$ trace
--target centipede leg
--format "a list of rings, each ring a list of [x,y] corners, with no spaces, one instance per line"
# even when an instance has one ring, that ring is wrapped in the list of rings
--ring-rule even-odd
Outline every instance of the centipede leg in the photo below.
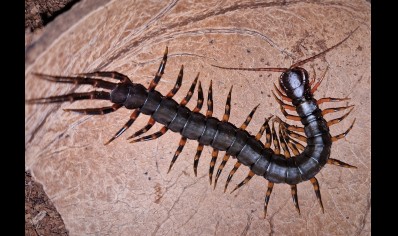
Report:
[[[181,106],[185,106],[190,100],[194,92],[194,90],[196,86],[198,80],[199,74],[199,72],[196,77],[192,83],[190,89],[188,90],[187,94],[182,100],[180,103]]]
[[[212,178],[214,170],[214,167],[218,156],[219,150],[215,149],[214,148],[211,155],[211,159],[209,171],[209,180],[211,186],[212,183]]]
[[[141,111],[139,110],[141,109],[137,109],[133,111],[133,112],[130,116],[130,118],[125,124],[111,139],[107,141],[104,145],[108,145],[111,142],[117,138],[126,130],[133,124],[138,117]]]
[[[80,76],[93,77],[99,77],[110,78],[118,80],[123,82],[127,82],[130,81],[131,83],[131,80],[125,75],[115,71],[93,71],[95,72],[85,73],[81,73],[77,74]]]
[[[298,213],[300,214],[300,210],[298,201],[297,190],[297,185],[291,185],[291,193],[293,202]]]
[[[311,92],[313,95],[323,80],[327,72],[329,67],[327,67],[324,73],[320,79],[315,83],[311,90]]]
[[[245,130],[249,124],[252,119],[253,116],[260,104],[258,104],[258,105],[254,107],[247,117],[243,124],[240,127],[241,130]],[[263,130],[261,133],[261,135],[263,131],[264,132]]]
[[[272,135],[271,130],[269,124],[269,120],[274,116],[270,116],[267,120],[266,118],[264,124],[265,125],[266,135],[266,140],[264,144],[265,148],[270,148],[272,141]]]
[[[90,91],[92,92],[77,93],[73,93],[57,96],[53,96],[41,98],[38,98],[26,100],[27,103],[32,104],[36,104],[53,103],[69,101],[72,102],[78,100],[94,99],[103,100],[110,100],[110,94],[109,92],[101,91]]]
[[[158,138],[165,134],[168,130],[167,126],[163,126],[159,131],[147,136],[142,137],[134,140],[130,141],[130,143],[134,143],[138,142],[147,141],[153,140]]]
[[[291,125],[287,123],[282,120],[277,116],[276,115],[275,120],[278,122],[282,124],[283,124],[283,125],[287,130],[300,132],[304,133],[305,131],[303,127],[300,127],[295,125]]]
[[[322,213],[324,213],[324,209],[321,197],[320,189],[318,181],[315,177],[314,177],[310,179],[310,181],[312,184],[317,198],[319,203],[322,210]]]
[[[127,123],[105,144],[108,144],[112,141],[118,137],[128,129],[133,123],[138,116],[140,112],[140,109],[137,109],[131,116],[131,117]],[[183,74],[183,67],[182,65],[175,84],[174,86],[166,96],[168,98],[172,98],[178,91],[181,86],[182,82]],[[144,137],[140,139],[133,140],[132,143],[142,141],[152,140],[161,136],[167,131],[167,127],[163,127],[161,130],[151,135]],[[129,137],[126,139],[130,139],[138,136],[146,132],[155,124],[155,120],[151,117],[145,127],[139,130]],[[104,76],[107,74],[100,74]],[[120,76],[117,74],[113,76]]]
[[[108,106],[99,108],[94,108],[76,109],[64,109],[64,111],[69,112],[73,112],[82,113],[88,115],[102,115],[110,113],[115,111],[119,109],[119,108],[123,106],[120,104],[113,104],[112,106]]]
[[[353,109],[352,107],[346,114],[338,118],[331,120],[327,122],[327,126],[330,127],[330,126],[338,123],[345,119],[351,112]]]
[[[354,124],[356,119],[354,119],[354,120],[349,128],[344,132],[338,135],[334,136],[331,138],[332,142],[334,142],[340,139],[345,137],[353,127]]]
[[[280,154],[280,145],[278,139],[277,133],[276,133],[274,125],[274,120],[272,123],[272,132],[271,130],[272,135],[272,139],[274,144],[274,148],[275,150],[274,149],[275,154]]]
[[[90,77],[78,76],[56,76],[38,73],[33,73],[34,75],[39,76],[39,78],[53,82],[60,83],[82,84],[86,84],[101,88],[113,90],[117,85],[117,83],[115,83],[99,79],[95,79]]]
[[[195,176],[197,176],[197,168],[199,161],[201,155],[203,150],[204,145],[200,144],[198,144],[197,151],[194,157],[194,166],[193,164],[194,172]]]
[[[172,167],[177,159],[179,155],[182,151],[186,143],[187,139],[186,137],[182,137],[179,142],[179,145],[175,153],[171,162],[167,173],[169,173]]]
[[[169,173],[172,167],[182,151],[186,143],[187,139],[186,137],[181,137],[180,142],[179,140],[179,145],[174,155],[169,167],[168,172]],[[203,92],[200,80],[198,86],[198,95],[197,104],[193,112],[197,113],[201,110],[203,103]],[[189,99],[188,100],[189,102]]]
[[[265,198],[264,207],[264,218],[266,217],[268,204],[269,204],[270,196],[272,192],[274,184],[274,183],[269,181],[268,184],[268,185]]]
[[[283,106],[281,104],[280,108],[282,112],[283,115],[288,119],[296,121],[301,121],[301,117],[294,115],[288,114]]]
[[[322,98],[318,100],[317,99],[317,104],[319,105],[325,102],[338,102],[343,101],[350,100],[350,98],[339,98],[325,97],[327,98]]]
[[[168,98],[172,98],[178,91],[181,86],[182,82],[183,75],[183,71],[184,67],[182,65],[181,68],[175,84],[174,86],[169,92],[166,96]],[[145,133],[150,129],[151,129],[156,122],[155,121],[151,116],[150,119],[148,121],[146,126],[139,130],[134,133],[134,134],[127,138],[128,139],[134,138],[141,135]]]
[[[355,168],[355,169],[358,167],[354,166],[353,166],[339,160],[331,158],[330,157],[327,161],[327,164],[330,164],[346,168]]]
[[[280,130],[281,135],[287,144],[290,149],[290,151],[291,149],[294,155],[298,155],[300,154],[298,149],[295,143],[291,140],[286,132],[286,131],[282,124]],[[304,151],[304,146],[303,149]]]
[[[246,178],[235,187],[231,192],[231,194],[236,190],[249,182],[255,174],[250,170]]]
[[[182,65],[179,72],[176,82],[174,86],[169,92],[166,96],[167,98],[171,98],[178,92],[180,88],[182,83],[183,75],[184,66]]]
[[[230,157],[230,155],[226,154],[225,154],[220,165],[219,165],[215,179],[214,185],[214,189],[216,188],[217,182],[220,175],[222,171]]]
[[[307,138],[304,136],[294,132],[287,129],[285,129],[286,133],[291,137],[299,140],[305,143],[307,142]]]
[[[135,132],[134,134],[127,138],[127,139],[131,139],[139,136],[145,133],[151,129],[156,122],[151,116],[147,123],[147,125],[146,125],[141,129]]]
[[[218,179],[222,171],[226,164],[226,163],[229,159],[230,155],[226,154],[225,154],[221,163],[218,168],[217,173],[215,179],[214,189],[215,189]],[[253,108],[244,122],[239,129],[244,130],[246,129],[252,119],[253,116],[260,104],[257,105],[257,106]],[[265,129],[265,125],[263,125],[260,130],[256,136],[256,140],[259,140],[261,137]]]
[[[279,133],[281,138],[281,142],[288,146],[289,149],[293,151],[294,155],[299,155],[299,151],[296,144],[297,142],[293,141],[295,140],[290,139],[289,135],[287,133],[286,123],[285,123],[278,117],[275,118],[275,119],[278,123],[279,121]],[[303,151],[304,149],[304,147],[300,144],[298,143],[302,149]],[[288,154],[290,158],[290,153],[288,153]],[[285,155],[286,156],[287,156],[286,152]],[[284,149],[287,148],[286,146]],[[283,146],[282,147],[283,149]]]
[[[292,102],[292,99],[285,95],[279,90],[275,84],[274,83],[274,88],[277,93],[282,99],[282,100],[286,101],[290,103]]]
[[[231,98],[232,90],[233,86],[232,85],[228,94],[226,103],[225,107],[225,111],[222,119],[221,122],[228,122],[230,116],[231,104]],[[212,178],[216,161],[218,157],[218,153],[219,151],[213,148],[209,171],[209,176],[210,186],[212,183]]]
[[[193,110],[194,113],[198,113],[201,109],[203,105],[204,95],[203,97],[203,92],[200,80],[199,82],[198,89],[198,95],[197,104],[195,108]]]
[[[283,132],[281,128],[282,125],[280,123],[279,130],[279,137],[281,146],[283,151],[284,151],[284,155],[287,159],[291,157],[291,155],[288,148],[286,139],[285,139],[283,134],[281,133]]]
[[[260,140],[263,135],[263,134],[267,128],[267,124],[269,128],[268,122],[269,120],[270,119],[265,119],[264,123],[263,124],[258,132],[255,137],[256,140]]]
[[[209,89],[208,90],[207,109],[206,116],[207,118],[212,116],[213,112],[213,107],[212,88],[212,81],[210,81]],[[194,157],[194,165],[193,165],[195,176],[197,176],[197,168],[199,161],[201,155],[203,150],[204,145],[199,143],[197,149],[197,151]]]
[[[286,104],[275,95],[274,91],[272,91],[272,93],[274,97],[278,104],[284,108],[285,109],[293,111],[296,111],[296,108],[294,106]]]
[[[241,165],[241,162],[237,161],[234,166],[233,168],[230,172],[228,177],[224,188],[224,192],[226,192],[228,186],[233,176],[237,170]]]
[[[166,66],[168,50],[168,48],[167,46],[164,52],[163,58],[161,62],[157,72],[154,78],[151,82],[148,88],[148,91],[153,91],[157,85],[161,78],[164,73],[165,66]]]
[[[322,114],[323,116],[330,113],[340,111],[354,107],[354,105],[350,105],[350,106],[343,107],[329,108],[322,111]]]

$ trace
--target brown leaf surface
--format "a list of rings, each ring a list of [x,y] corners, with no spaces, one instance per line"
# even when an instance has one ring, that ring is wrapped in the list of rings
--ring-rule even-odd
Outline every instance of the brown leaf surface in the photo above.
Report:
[[[354,117],[358,120],[346,138],[333,144],[331,157],[355,165],[359,169],[345,169],[328,165],[317,175],[320,185],[326,214],[321,212],[310,183],[306,182],[298,185],[298,192],[301,216],[297,214],[291,201],[290,188],[286,185],[275,185],[271,198],[267,218],[263,220],[263,204],[267,181],[257,176],[247,185],[232,194],[224,194],[222,190],[228,173],[235,161],[229,161],[215,190],[209,185],[208,176],[211,149],[205,147],[198,169],[198,177],[194,177],[192,165],[197,142],[189,141],[170,173],[166,173],[180,136],[170,132],[155,141],[131,144],[124,139],[147,123],[148,117],[141,116],[127,132],[108,146],[103,145],[127,120],[132,111],[123,109],[105,116],[87,116],[64,112],[63,108],[75,108],[104,106],[108,102],[94,101],[46,105],[27,105],[25,135],[26,167],[41,184],[61,215],[71,235],[187,235],[265,235],[370,235],[370,30],[370,3],[362,0],[309,2],[301,1],[262,2],[240,1],[206,1],[199,3],[184,1],[144,1],[136,2],[119,0],[109,2],[83,15],[74,14],[77,18],[69,29],[63,31],[41,51],[37,50],[27,51],[27,58],[34,58],[26,66],[26,98],[63,94],[74,89],[73,85],[59,85],[36,79],[31,72],[67,75],[98,70],[115,70],[127,75],[136,83],[149,84],[156,71],[165,47],[169,45],[169,58],[164,77],[157,89],[164,94],[173,86],[181,63],[185,66],[183,86],[175,97],[177,101],[182,99],[198,71],[207,97],[208,83],[213,80],[215,116],[221,118],[228,90],[233,84],[231,122],[239,126],[253,107],[261,104],[247,130],[256,133],[265,118],[272,114],[282,116],[271,92],[278,78],[278,73],[255,72],[241,72],[214,68],[210,64],[250,67],[288,67],[294,62],[318,53],[337,43],[359,25],[358,30],[348,41],[325,56],[303,66],[313,75],[312,66],[319,77],[329,65],[326,77],[315,97],[350,97],[355,109],[347,119],[331,128],[332,134],[339,134],[348,128]],[[246,176],[248,167],[241,167],[230,184],[230,190]],[[188,106],[195,107],[196,94]],[[77,91],[90,91],[90,86],[85,86]],[[326,115],[328,119],[343,115],[339,114]],[[65,15],[56,20],[61,23]],[[321,107],[334,107],[329,103]],[[78,6],[70,9],[77,12]],[[156,125],[153,132],[162,126]],[[56,32],[56,27],[48,28]],[[338,107],[349,103],[343,102]]]

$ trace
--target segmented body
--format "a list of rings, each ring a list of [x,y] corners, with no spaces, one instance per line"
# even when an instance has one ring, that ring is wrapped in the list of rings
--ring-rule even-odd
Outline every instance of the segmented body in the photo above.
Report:
[[[279,124],[279,139],[273,125],[271,130],[267,118],[256,137],[245,130],[258,106],[254,108],[240,128],[228,122],[230,109],[231,91],[228,96],[225,114],[221,120],[212,116],[213,109],[212,98],[212,87],[210,83],[207,105],[208,109],[206,115],[199,113],[203,103],[203,95],[200,81],[198,88],[198,103],[195,109],[191,110],[185,106],[192,96],[198,77],[193,83],[186,97],[179,103],[172,98],[180,87],[183,75],[182,67],[175,86],[167,95],[163,95],[155,89],[164,71],[167,59],[167,48],[157,73],[148,88],[140,84],[134,83],[126,76],[117,72],[97,72],[82,74],[78,76],[54,76],[42,74],[36,74],[44,79],[56,82],[65,83],[90,84],[110,91],[95,91],[84,93],[74,93],[44,98],[30,99],[27,103],[45,103],[71,101],[83,99],[97,99],[108,100],[114,104],[108,107],[81,109],[67,109],[65,110],[89,114],[104,114],[115,111],[122,107],[134,110],[126,124],[106,144],[111,142],[131,126],[140,113],[150,116],[147,126],[135,133],[130,138],[138,136],[146,132],[157,122],[164,125],[161,130],[151,135],[134,140],[132,142],[151,140],[159,137],[169,130],[180,133],[182,137],[169,169],[170,170],[184,146],[187,139],[195,140],[199,143],[194,162],[194,174],[204,145],[213,147],[212,158],[209,173],[211,184],[215,162],[219,151],[226,151],[222,162],[218,169],[214,185],[215,188],[219,176],[230,156],[236,157],[237,161],[227,180],[225,189],[237,169],[242,164],[251,168],[248,176],[234,190],[245,184],[255,175],[261,176],[269,181],[265,204],[265,212],[274,183],[286,183],[292,186],[292,192],[293,200],[298,211],[297,193],[296,184],[308,180],[312,181],[317,196],[322,206],[318,182],[314,177],[326,163],[335,164],[347,167],[353,166],[329,158],[332,141],[336,140],[346,135],[352,127],[343,134],[333,137],[329,133],[329,124],[323,117],[324,112],[318,107],[318,102],[314,99],[308,78],[308,74],[304,69],[296,67],[283,71],[280,80],[281,88],[286,95],[277,90],[281,97],[292,102],[293,106],[288,105],[277,99],[281,106],[294,108],[300,116],[296,118],[304,125],[303,129],[291,126],[277,118]],[[99,79],[97,77],[106,77],[115,79],[120,81],[115,83]],[[265,129],[267,133],[266,141],[263,145],[260,139]],[[292,130],[304,131],[305,137],[294,132]],[[305,148],[298,142],[294,138],[307,143]],[[333,120],[332,124],[337,123],[349,114],[338,119]],[[279,142],[281,143],[284,154],[280,154]],[[287,118],[293,117],[287,113],[283,110]],[[296,155],[291,157],[289,149]],[[270,148],[273,140],[275,148]],[[334,109],[339,111],[348,107]]]

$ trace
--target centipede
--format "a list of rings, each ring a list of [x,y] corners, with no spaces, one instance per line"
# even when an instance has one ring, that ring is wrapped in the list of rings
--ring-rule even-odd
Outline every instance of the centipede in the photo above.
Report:
[[[330,108],[322,110],[319,105],[326,102],[339,102],[349,100],[349,98],[339,98],[327,97],[315,100],[314,94],[325,76],[327,68],[321,78],[316,81],[315,75],[310,81],[309,73],[300,66],[321,56],[345,42],[358,28],[356,28],[343,40],[322,52],[293,64],[288,68],[250,68],[228,67],[216,65],[211,66],[221,69],[233,70],[280,72],[279,88],[274,84],[273,94],[285,118],[301,122],[302,126],[292,125],[274,115],[268,116],[255,136],[246,130],[260,104],[256,105],[239,127],[229,122],[231,107],[232,85],[227,97],[224,114],[221,119],[213,116],[213,97],[212,80],[209,85],[207,100],[207,110],[204,114],[200,113],[204,102],[203,90],[198,73],[184,98],[179,102],[172,98],[179,90],[182,84],[184,69],[182,65],[173,88],[164,96],[156,88],[164,73],[167,61],[168,46],[165,50],[157,72],[148,87],[132,81],[129,77],[116,71],[97,71],[70,76],[52,75],[41,73],[34,73],[38,78],[57,83],[67,83],[81,85],[89,85],[102,90],[94,90],[87,92],[76,92],[46,97],[26,99],[26,104],[41,104],[70,102],[93,99],[111,101],[111,105],[103,107],[76,109],[63,109],[67,112],[73,112],[89,115],[103,115],[114,112],[123,107],[133,111],[124,126],[103,145],[108,145],[131,127],[140,114],[149,116],[147,124],[126,139],[133,143],[157,139],[170,130],[181,135],[177,148],[166,173],[170,172],[188,140],[194,140],[198,142],[197,150],[193,162],[194,173],[197,177],[197,169],[204,146],[209,146],[212,150],[208,173],[210,185],[215,189],[219,178],[227,162],[231,159],[237,159],[227,178],[224,187],[224,193],[236,172],[242,165],[250,168],[247,176],[231,192],[235,191],[247,183],[255,176],[260,176],[268,181],[264,202],[264,219],[267,214],[267,209],[274,184],[290,184],[292,198],[296,211],[300,214],[297,190],[297,184],[310,180],[316,196],[323,213],[324,212],[319,183],[316,176],[326,164],[349,168],[358,168],[354,166],[330,157],[332,143],[345,137],[354,126],[355,119],[345,132],[332,136],[329,127],[342,121],[350,114],[354,107],[353,105]],[[338,118],[326,121],[324,115],[349,109],[346,113]],[[194,93],[197,84],[197,100],[195,108],[191,110],[186,106]],[[164,125],[157,132],[144,136],[156,123]],[[220,152],[225,152],[216,172],[213,171]],[[289,114],[287,110],[296,112],[297,115]],[[260,140],[265,132],[265,142]]]

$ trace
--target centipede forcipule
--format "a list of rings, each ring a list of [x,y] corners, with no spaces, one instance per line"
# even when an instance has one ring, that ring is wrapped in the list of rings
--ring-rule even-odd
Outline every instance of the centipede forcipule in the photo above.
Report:
[[[280,84],[285,95],[280,91],[276,90],[284,100],[292,101],[294,107],[277,100],[284,109],[296,109],[300,117],[289,115],[284,111],[285,117],[303,121],[304,128],[289,125],[278,118],[273,119],[272,130],[267,118],[257,135],[251,135],[245,130],[258,106],[255,106],[244,122],[239,128],[228,121],[230,115],[232,86],[228,95],[224,115],[221,120],[211,116],[213,112],[212,84],[209,85],[206,115],[199,113],[204,102],[204,98],[201,84],[197,76],[184,99],[179,103],[172,99],[180,88],[183,76],[183,65],[181,69],[174,87],[164,96],[155,89],[163,74],[166,66],[168,49],[166,48],[163,58],[155,77],[147,88],[140,84],[133,83],[126,75],[113,71],[99,71],[88,73],[83,73],[76,76],[56,76],[36,73],[41,79],[62,83],[89,84],[105,90],[80,93],[73,93],[57,96],[29,99],[27,103],[47,103],[71,101],[89,99],[110,100],[113,105],[99,108],[75,109],[64,109],[68,111],[96,115],[113,112],[124,106],[128,109],[134,109],[129,119],[121,129],[105,144],[109,144],[127,130],[134,122],[140,114],[151,115],[147,125],[128,138],[137,137],[145,133],[157,122],[163,125],[161,129],[153,134],[136,139],[130,142],[146,141],[159,138],[169,130],[180,133],[182,137],[169,167],[170,170],[184,147],[187,139],[197,140],[199,144],[194,159],[194,169],[195,175],[200,156],[205,145],[213,148],[209,171],[209,180],[212,185],[215,165],[219,151],[226,151],[222,162],[217,170],[214,182],[214,188],[226,162],[232,157],[236,157],[237,161],[230,173],[225,184],[225,191],[234,173],[242,164],[251,168],[248,175],[233,191],[247,183],[255,175],[260,175],[269,181],[264,206],[265,215],[274,183],[286,183],[290,185],[293,201],[300,214],[297,193],[297,184],[303,181],[310,180],[313,185],[316,195],[323,210],[318,181],[315,176],[326,163],[347,167],[354,167],[340,161],[329,158],[331,143],[343,137],[351,130],[352,126],[344,133],[332,137],[329,132],[328,126],[338,123],[346,117],[350,112],[337,119],[326,122],[323,117],[325,114],[350,108],[350,106],[320,110],[318,104],[327,101],[340,101],[346,99],[327,98],[316,101],[312,95],[319,85],[321,80],[316,83],[310,82],[308,74],[303,68],[299,68],[300,63],[304,63],[313,57],[294,64],[291,68],[272,68],[272,71],[282,72]],[[198,82],[198,97],[196,106],[192,111],[185,106],[191,98]],[[266,129],[266,140],[264,144],[259,141]],[[279,122],[279,136],[275,131],[274,122]],[[109,78],[119,81],[118,83],[102,80],[101,77]],[[324,52],[325,53],[345,41],[350,36]],[[308,143],[305,148],[299,141]],[[304,132],[306,136],[301,135],[295,132]],[[293,152],[295,156],[291,156],[289,149]],[[274,149],[270,148],[273,141]],[[284,152],[282,156],[280,146]]]

